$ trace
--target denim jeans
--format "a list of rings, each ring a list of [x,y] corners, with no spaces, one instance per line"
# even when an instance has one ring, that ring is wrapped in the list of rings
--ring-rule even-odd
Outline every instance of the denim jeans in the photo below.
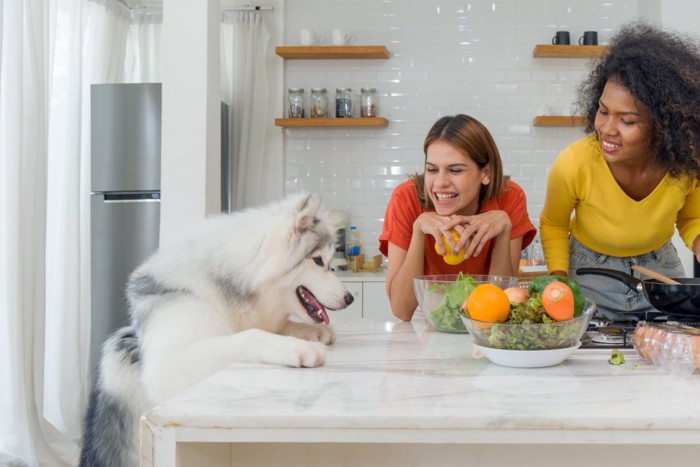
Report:
[[[584,246],[571,235],[569,254],[570,252],[569,276],[577,280],[584,295],[594,301],[597,306],[597,312],[611,319],[626,319],[635,320],[641,317],[647,312],[659,312],[650,305],[643,292],[632,290],[626,285],[617,280],[603,276],[595,275],[576,275],[576,269],[585,267],[590,268],[603,268],[620,270],[639,278],[648,279],[630,268],[634,265],[644,266],[671,277],[685,277],[685,273],[682,263],[674,246],[670,241],[658,249],[642,255],[627,257],[617,257],[605,255],[591,250]]]

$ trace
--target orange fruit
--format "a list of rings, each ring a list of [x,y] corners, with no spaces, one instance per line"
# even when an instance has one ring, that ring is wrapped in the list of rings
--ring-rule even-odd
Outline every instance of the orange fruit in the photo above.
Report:
[[[448,264],[453,265],[458,265],[464,261],[464,249],[460,250],[456,255],[451,250],[446,238],[443,234],[442,239],[443,245],[446,252],[442,259]],[[449,230],[455,242],[458,242],[460,238],[459,234],[454,230]],[[436,241],[435,246],[435,251],[440,254],[438,247],[438,243]]]
[[[472,319],[487,322],[496,322],[500,323],[504,322],[508,319],[510,312],[510,300],[504,290],[498,286],[493,284],[480,284],[471,292],[467,298],[467,312]]]

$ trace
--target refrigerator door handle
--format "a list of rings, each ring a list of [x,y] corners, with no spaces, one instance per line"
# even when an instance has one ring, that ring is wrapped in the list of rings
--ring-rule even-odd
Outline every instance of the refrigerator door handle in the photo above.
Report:
[[[123,193],[103,193],[105,203],[114,203],[137,202],[160,202],[160,192],[129,193],[121,192]]]

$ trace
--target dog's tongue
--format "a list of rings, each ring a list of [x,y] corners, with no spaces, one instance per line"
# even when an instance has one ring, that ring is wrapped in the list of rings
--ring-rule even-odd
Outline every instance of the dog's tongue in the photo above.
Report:
[[[308,314],[314,321],[319,322],[323,321],[327,326],[329,323],[329,318],[325,308],[307,288],[301,286],[298,291],[299,295],[303,301]]]

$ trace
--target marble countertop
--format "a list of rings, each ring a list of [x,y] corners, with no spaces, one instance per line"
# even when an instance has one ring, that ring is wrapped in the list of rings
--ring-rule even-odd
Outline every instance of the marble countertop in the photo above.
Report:
[[[611,351],[578,349],[566,362],[550,368],[522,369],[497,366],[484,358],[475,358],[469,335],[436,333],[418,311],[412,322],[334,319],[338,340],[329,349],[326,365],[312,369],[297,369],[266,365],[235,364],[213,376],[192,389],[146,413],[144,420],[152,426],[177,427],[179,440],[246,442],[311,442],[468,443],[565,443],[698,445],[700,441],[700,376],[675,376],[640,360],[632,350],[626,351],[626,364],[617,366],[607,363]]]

